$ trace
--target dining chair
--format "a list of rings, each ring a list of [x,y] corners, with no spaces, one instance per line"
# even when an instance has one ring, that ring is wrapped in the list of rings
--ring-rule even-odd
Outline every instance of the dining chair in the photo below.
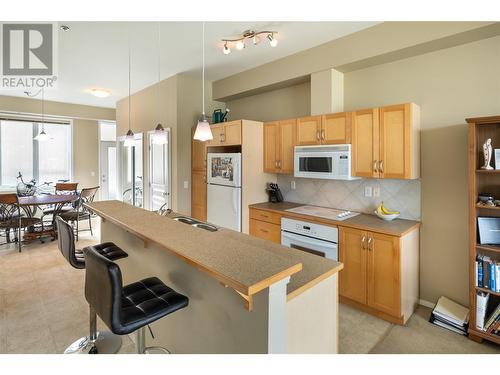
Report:
[[[76,239],[78,242],[79,232],[79,221],[88,220],[90,233],[93,235],[92,228],[92,224],[91,220],[93,215],[84,205],[86,203],[92,203],[99,188],[99,186],[95,187],[85,188],[81,190],[79,198],[76,203],[76,208],[65,212],[62,212],[59,216],[68,222],[72,222],[73,226],[76,224]]]
[[[78,193],[77,188],[79,183],[63,182],[58,182],[55,186],[55,195],[63,195],[76,194]],[[55,205],[51,205],[42,210],[42,221],[45,216],[49,215],[53,215],[56,207]],[[69,204],[65,205],[59,209],[62,212],[69,211],[76,207]]]
[[[27,214],[25,208],[20,206],[17,194],[13,193],[8,193],[4,194],[0,194],[0,229],[4,230],[6,235],[7,243],[10,243],[10,231],[11,229],[15,230],[15,240],[18,244],[18,249],[21,253],[22,230],[33,226],[39,222],[42,226],[42,232],[43,230],[43,221],[39,218],[33,217]]]

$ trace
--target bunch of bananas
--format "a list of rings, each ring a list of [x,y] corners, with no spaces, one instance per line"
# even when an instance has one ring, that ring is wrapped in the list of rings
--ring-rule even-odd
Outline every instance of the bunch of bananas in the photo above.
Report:
[[[401,213],[398,211],[392,211],[388,209],[384,206],[383,202],[381,202],[379,206],[378,206],[376,210],[378,214],[382,216],[387,215],[398,215]]]

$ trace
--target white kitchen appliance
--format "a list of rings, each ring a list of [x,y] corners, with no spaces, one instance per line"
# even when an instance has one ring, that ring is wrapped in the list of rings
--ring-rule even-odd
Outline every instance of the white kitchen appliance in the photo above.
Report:
[[[327,226],[293,219],[281,218],[281,245],[293,248],[338,261],[338,231],[337,227]]]
[[[308,205],[304,205],[289,209],[285,211],[306,215],[309,215],[338,221],[342,221],[353,217],[359,215],[359,213],[347,210],[341,210],[330,208]]]
[[[208,153],[207,158],[207,221],[216,225],[237,231],[241,231],[241,153]]]
[[[359,178],[351,176],[351,144],[340,144],[338,145],[300,146],[295,146],[294,157],[294,177],[316,178],[323,179],[354,180]]]

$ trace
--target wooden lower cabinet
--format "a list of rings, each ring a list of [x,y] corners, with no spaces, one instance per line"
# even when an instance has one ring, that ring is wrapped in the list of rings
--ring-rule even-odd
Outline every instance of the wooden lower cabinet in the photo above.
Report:
[[[339,289],[342,302],[352,305],[380,317],[395,323],[404,324],[412,314],[417,304],[418,298],[418,266],[419,230],[415,230],[401,237],[393,236],[351,228],[339,227],[339,260],[344,263],[344,269],[340,272]]]
[[[281,243],[281,228],[280,224],[275,224],[262,221],[250,218],[250,229],[249,231],[250,235],[270,241],[279,244]]]
[[[206,221],[207,215],[207,196],[206,175],[206,171],[192,171],[192,175],[191,208],[191,217],[202,221]]]

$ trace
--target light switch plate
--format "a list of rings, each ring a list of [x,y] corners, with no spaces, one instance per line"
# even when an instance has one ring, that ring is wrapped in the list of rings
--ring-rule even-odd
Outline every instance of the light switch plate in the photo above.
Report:
[[[189,187],[188,181],[184,181],[183,185],[184,187],[184,189],[188,189]]]
[[[95,172],[94,171],[90,171],[92,172],[90,173],[93,178],[95,176]]]
[[[365,197],[372,197],[372,187],[370,186],[365,186]]]
[[[376,197],[380,197],[380,187],[374,187],[373,190],[373,196]]]
[[[294,190],[296,189],[296,184],[294,180],[292,180],[291,183],[291,189]]]

